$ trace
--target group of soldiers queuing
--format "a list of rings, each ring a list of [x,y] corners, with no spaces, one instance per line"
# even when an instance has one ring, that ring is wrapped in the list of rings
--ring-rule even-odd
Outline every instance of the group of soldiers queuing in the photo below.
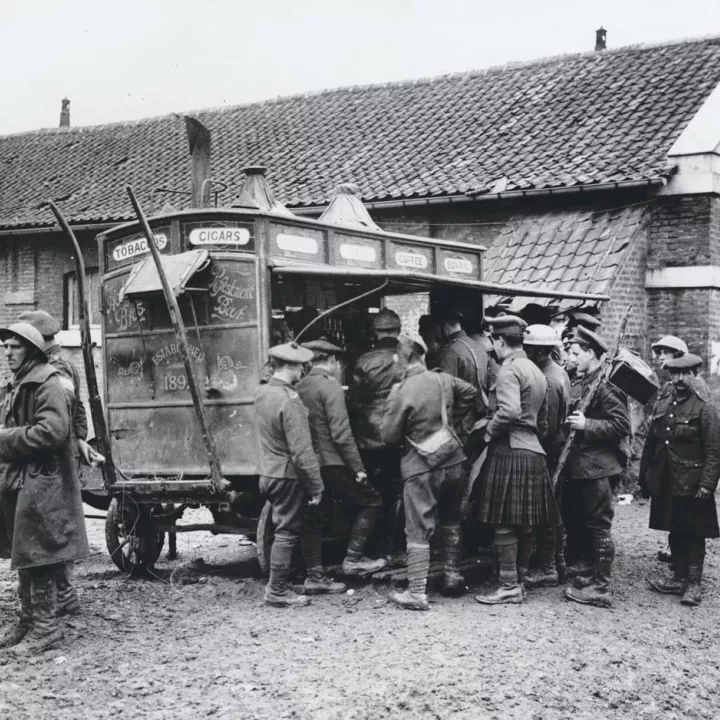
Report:
[[[265,602],[282,607],[308,604],[307,595],[294,593],[289,584],[293,550],[300,543],[306,567],[305,594],[344,592],[345,585],[328,576],[321,557],[322,495],[327,488],[353,505],[354,517],[342,572],[347,576],[370,574],[402,559],[407,568],[408,589],[391,593],[390,599],[402,608],[426,610],[431,537],[438,534],[444,559],[443,592],[462,595],[460,506],[470,489],[477,522],[493,528],[498,564],[498,588],[475,599],[482,604],[522,603],[527,589],[574,581],[565,591],[566,599],[600,607],[611,606],[613,484],[623,471],[624,444],[632,432],[627,396],[611,382],[602,382],[584,413],[576,409],[602,369],[609,347],[598,333],[598,318],[578,312],[563,346],[551,326],[508,314],[485,318],[485,332],[470,336],[462,329],[463,313],[448,311],[440,323],[425,317],[419,335],[401,335],[398,314],[384,309],[374,316],[375,345],[355,361],[347,400],[337,377],[342,348],[321,337],[302,344],[288,343],[271,348],[272,375],[255,392],[261,492],[270,500],[275,531]],[[71,576],[74,561],[89,555],[78,477],[79,460],[93,465],[105,460],[86,443],[88,426],[75,368],[60,356],[57,321],[44,311],[32,311],[0,332],[12,381],[0,391],[0,553],[18,573],[18,619],[0,634],[0,647],[22,658],[56,646],[64,635],[58,617],[81,610]],[[720,418],[697,371],[703,362],[678,338],[667,336],[652,346],[659,364],[669,377],[646,408],[648,420],[639,477],[642,494],[651,498],[650,527],[668,533],[673,576],[650,581],[654,591],[681,596],[683,605],[699,605],[706,539],[719,536],[714,494],[720,475]],[[386,531],[385,557],[370,559],[366,553],[375,524],[382,514]],[[577,432],[559,483],[551,481],[569,427]],[[537,551],[536,567],[529,569],[533,544]],[[399,535],[404,525],[406,552],[402,553]]]
[[[307,605],[307,595],[344,592],[347,586],[329,576],[321,559],[322,496],[326,487],[356,510],[342,571],[346,576],[368,574],[391,564],[407,564],[407,590],[390,592],[390,601],[405,609],[426,610],[431,538],[438,538],[444,561],[443,593],[460,596],[467,589],[459,568],[461,556],[461,507],[472,506],[475,522],[493,531],[498,586],[474,599],[486,605],[523,603],[526,590],[568,583],[563,596],[570,601],[605,608],[612,606],[614,492],[628,459],[632,429],[628,395],[609,381],[596,382],[607,360],[608,345],[599,333],[600,320],[596,313],[572,312],[561,339],[543,316],[529,323],[518,315],[503,313],[484,318],[481,332],[467,335],[462,311],[445,310],[444,318],[422,317],[417,335],[401,334],[400,316],[386,308],[374,316],[375,345],[355,361],[346,401],[337,372],[342,349],[324,337],[274,346],[269,353],[273,375],[256,389],[255,404],[258,422],[260,487],[271,504],[275,530],[265,602],[280,607]],[[714,494],[720,472],[719,418],[698,371],[703,362],[678,338],[667,336],[651,346],[660,371],[668,378],[644,409],[648,418],[640,468],[640,488],[651,501],[650,528],[668,532],[674,575],[649,581],[653,591],[681,596],[683,605],[699,605],[706,539],[719,536]],[[300,543],[306,567],[304,594],[296,594],[289,583],[293,550]],[[364,554],[379,516],[386,522],[385,556],[374,560]],[[569,429],[576,433],[557,483],[552,482]],[[406,548],[402,553],[398,535],[404,524]]]

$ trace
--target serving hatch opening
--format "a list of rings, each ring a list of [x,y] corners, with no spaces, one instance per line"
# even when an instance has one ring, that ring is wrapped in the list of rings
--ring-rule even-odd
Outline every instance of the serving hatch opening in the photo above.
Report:
[[[205,249],[198,249],[174,255],[161,255],[161,262],[171,289],[174,295],[178,296],[186,291],[189,280],[198,272],[206,268],[209,260],[209,252]],[[134,266],[127,281],[119,292],[119,299],[120,303],[126,298],[130,300],[137,300],[155,294],[162,293],[162,284],[152,256],[148,256]]]

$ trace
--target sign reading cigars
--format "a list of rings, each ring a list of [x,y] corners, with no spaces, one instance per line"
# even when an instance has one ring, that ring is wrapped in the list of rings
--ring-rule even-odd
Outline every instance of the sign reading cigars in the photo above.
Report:
[[[195,228],[190,231],[189,238],[190,244],[195,246],[210,245],[230,245],[243,246],[248,244],[250,240],[250,233],[248,229],[239,227],[211,227],[207,228]]]

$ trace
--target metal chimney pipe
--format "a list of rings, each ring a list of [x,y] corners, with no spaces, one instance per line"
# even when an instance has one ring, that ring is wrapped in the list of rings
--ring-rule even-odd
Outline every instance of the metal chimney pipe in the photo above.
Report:
[[[210,207],[211,185],[210,179],[211,165],[211,133],[201,122],[194,118],[185,115],[186,132],[188,139],[191,158],[191,190],[192,194],[191,207],[196,208]]]

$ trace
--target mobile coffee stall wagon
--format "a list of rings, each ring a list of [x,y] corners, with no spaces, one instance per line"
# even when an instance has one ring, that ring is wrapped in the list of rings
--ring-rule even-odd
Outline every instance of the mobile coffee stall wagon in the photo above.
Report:
[[[493,285],[482,281],[482,247],[384,231],[375,226],[351,188],[342,187],[320,220],[296,216],[274,200],[260,167],[251,167],[233,208],[202,207],[158,213],[146,220],[137,204],[138,222],[120,225],[98,236],[101,281],[102,345],[104,360],[104,404],[108,458],[104,472],[105,489],[113,498],[107,517],[106,534],[111,557],[120,569],[131,571],[152,566],[158,558],[166,531],[201,530],[240,533],[256,538],[261,566],[266,565],[272,534],[269,513],[258,490],[253,398],[270,346],[293,339],[308,325],[346,346],[351,362],[371,344],[371,318],[392,295],[421,294],[433,304],[462,306],[470,318],[482,315],[482,293],[605,300],[605,296],[565,295],[525,287]],[[186,527],[178,523],[187,507],[208,507],[214,522]],[[211,180],[206,177],[193,187],[194,204],[205,205]],[[157,253],[148,244],[151,233]]]

